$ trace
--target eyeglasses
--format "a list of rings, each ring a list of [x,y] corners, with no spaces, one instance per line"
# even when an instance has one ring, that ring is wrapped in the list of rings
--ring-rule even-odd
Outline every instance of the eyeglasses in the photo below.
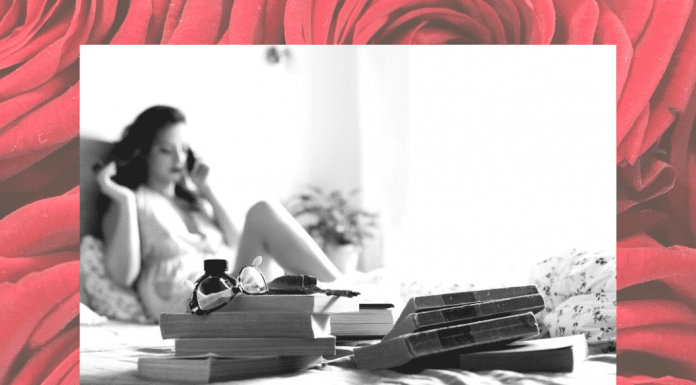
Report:
[[[226,274],[227,266],[227,261],[220,259],[212,259],[204,261],[205,274],[196,281],[194,285],[192,298],[189,302],[189,306],[191,313],[198,315],[206,315],[223,307],[233,299],[238,293],[242,293],[250,295],[266,294],[269,290],[265,278],[257,266],[261,265],[262,257],[255,258],[251,265],[242,268],[239,273],[237,280]]]

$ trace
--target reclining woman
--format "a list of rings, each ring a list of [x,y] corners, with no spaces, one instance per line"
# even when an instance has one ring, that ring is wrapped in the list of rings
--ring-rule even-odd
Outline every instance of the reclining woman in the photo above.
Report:
[[[144,111],[125,129],[121,141],[115,145],[105,166],[97,172],[97,181],[101,191],[110,200],[102,221],[105,237],[106,270],[114,281],[126,287],[134,286],[149,316],[159,319],[159,313],[181,309],[191,292],[185,285],[186,280],[194,281],[203,273],[203,260],[211,258],[227,259],[234,273],[252,262],[259,255],[264,256],[264,262],[259,268],[266,274],[270,274],[267,256],[271,257],[286,271],[293,274],[310,274],[325,282],[331,282],[338,278],[341,274],[310,236],[280,204],[262,201],[252,206],[248,212],[241,233],[237,230],[207,183],[210,167],[193,156],[183,136],[186,128],[185,116],[178,110],[167,106],[154,106]]]

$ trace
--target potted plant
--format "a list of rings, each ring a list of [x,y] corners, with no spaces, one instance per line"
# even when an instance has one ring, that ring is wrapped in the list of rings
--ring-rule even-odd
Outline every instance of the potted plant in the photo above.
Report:
[[[346,194],[337,189],[328,193],[316,186],[308,186],[306,191],[294,195],[285,204],[286,208],[314,239],[337,267],[344,273],[356,270],[359,257],[364,245],[365,240],[374,236],[373,232],[377,226],[377,214],[368,212],[357,206],[353,200],[359,192],[358,188]]]

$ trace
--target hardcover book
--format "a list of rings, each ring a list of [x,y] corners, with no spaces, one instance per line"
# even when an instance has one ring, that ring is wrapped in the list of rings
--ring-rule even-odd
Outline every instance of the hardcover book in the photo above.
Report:
[[[585,335],[574,335],[572,336],[540,339],[514,342],[507,345],[489,347],[483,350],[471,352],[453,352],[434,355],[413,361],[408,364],[408,371],[418,371],[424,368],[455,368],[471,371],[506,370],[520,372],[571,372],[581,364],[587,356],[588,347]]]
[[[294,372],[306,369],[319,365],[323,362],[321,356],[278,356],[276,357],[248,358],[223,358],[211,357],[189,358],[161,357],[139,357],[138,362],[138,375],[146,379],[164,382],[210,383],[214,382],[245,379],[264,376],[270,376]]]
[[[533,313],[529,312],[522,314],[434,329],[405,335],[386,340],[374,345],[357,348],[354,353],[357,366],[361,369],[376,369],[397,367],[403,365],[416,358],[454,350],[496,343],[507,343],[517,340],[538,335],[539,330]]]
[[[225,312],[215,312],[204,316],[189,314],[172,314],[162,313],[160,319],[160,328],[163,339],[182,338],[256,338],[273,337],[296,338],[313,338],[329,336],[331,332],[329,314],[275,313]]]
[[[254,357],[277,356],[311,355],[332,356],[336,354],[336,336],[326,336],[313,339],[307,338],[184,338],[175,340],[175,355],[179,357],[184,356],[193,356],[211,354],[221,357]]]
[[[533,285],[512,287],[452,293],[412,297],[406,304],[401,314],[397,319],[396,324],[400,323],[404,318],[413,313],[450,307],[489,301],[529,295],[539,294],[537,287]]]
[[[219,311],[224,312],[263,312],[286,313],[303,313],[307,314],[316,313],[337,313],[358,312],[360,303],[356,298],[329,296],[324,294],[304,295],[294,295],[290,294],[278,295],[271,294],[261,295],[252,295],[238,294],[225,306]]]
[[[466,322],[470,322],[504,316],[529,312],[536,313],[544,309],[544,298],[539,294],[524,296],[492,301],[445,308],[443,309],[419,312],[410,314],[397,324],[393,328],[385,337],[385,339],[390,339],[401,335],[448,325]]]
[[[331,334],[341,339],[352,338],[368,339],[381,338],[385,336],[393,327],[394,316],[392,310],[388,308],[384,309],[372,308],[361,308],[359,312],[353,313],[343,313],[333,314],[330,316],[331,328]]]

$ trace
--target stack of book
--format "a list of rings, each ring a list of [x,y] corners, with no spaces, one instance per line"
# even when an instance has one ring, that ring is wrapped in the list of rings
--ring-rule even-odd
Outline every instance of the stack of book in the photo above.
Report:
[[[380,340],[388,334],[394,326],[393,304],[387,303],[359,303],[359,312],[343,312],[330,315],[331,330],[331,334],[337,337],[339,344],[344,344],[352,342],[375,340]]]
[[[426,368],[459,368],[473,371],[497,369],[524,371],[569,372],[587,355],[587,345],[584,336],[528,341],[540,333],[534,314],[544,309],[544,301],[536,286],[526,286],[425,296],[411,298],[398,318],[395,325],[378,344],[361,347],[354,350],[355,360],[358,368],[367,369],[395,368],[411,371]]]
[[[224,308],[204,316],[189,314],[162,314],[160,318],[160,328],[163,339],[174,339],[175,351],[173,356],[141,357],[138,361],[138,372],[141,377],[160,381],[193,382],[210,382],[241,379],[294,372],[322,364],[322,356],[333,357],[336,353],[336,337],[332,335],[330,317],[336,314],[356,314],[360,311],[358,299],[321,295],[264,295],[256,296],[238,295]]]

